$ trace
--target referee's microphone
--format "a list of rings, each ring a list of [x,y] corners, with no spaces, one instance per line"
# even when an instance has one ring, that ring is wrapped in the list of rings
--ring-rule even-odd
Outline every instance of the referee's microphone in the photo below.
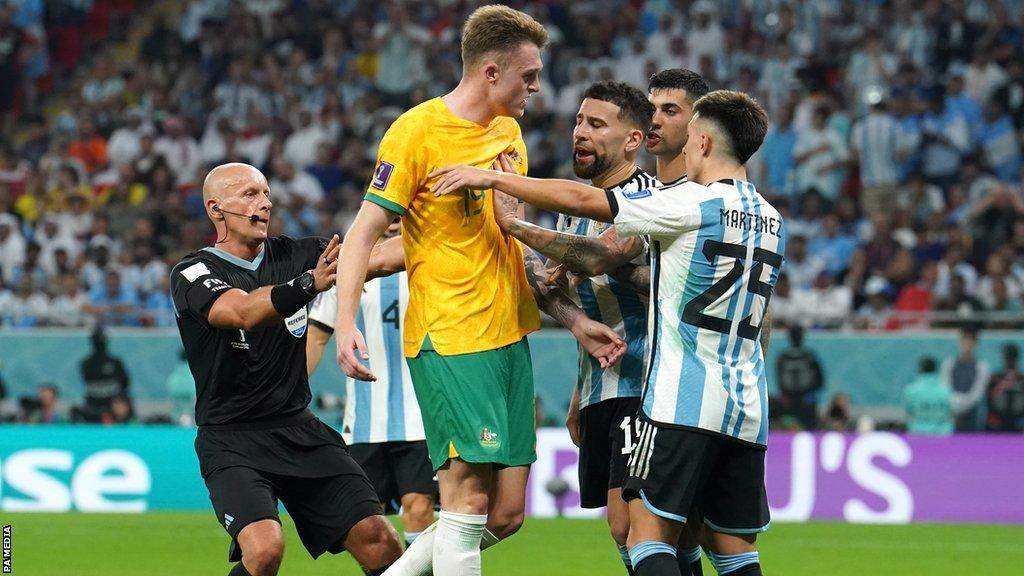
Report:
[[[270,221],[262,218],[257,214],[250,215],[224,210],[218,206],[214,206],[213,209],[219,213],[234,215],[242,217],[249,219],[252,223],[258,222],[262,222],[266,223]]]

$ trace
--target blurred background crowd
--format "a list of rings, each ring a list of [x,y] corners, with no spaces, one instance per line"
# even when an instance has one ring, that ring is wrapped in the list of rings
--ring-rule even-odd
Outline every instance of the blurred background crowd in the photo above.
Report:
[[[166,282],[170,263],[213,240],[202,206],[200,185],[209,167],[228,160],[253,163],[269,177],[275,205],[272,232],[299,236],[345,230],[358,206],[374,163],[377,142],[394,118],[410,106],[451,89],[459,78],[459,27],[476,3],[451,0],[409,2],[369,0],[195,0],[186,2],[119,0],[0,0],[0,326],[170,326],[174,320]],[[772,301],[778,324],[885,331],[980,322],[995,328],[1024,326],[1024,201],[1021,150],[1024,121],[1024,12],[1021,0],[652,0],[572,2],[508,2],[533,14],[551,33],[542,88],[521,121],[530,153],[530,173],[540,177],[571,176],[571,133],[582,90],[596,80],[620,79],[646,89],[646,79],[660,68],[683,67],[699,71],[711,85],[754,93],[770,112],[772,129],[751,165],[750,180],[785,213],[790,236],[784,276]],[[533,214],[537,222],[552,224],[549,214]]]

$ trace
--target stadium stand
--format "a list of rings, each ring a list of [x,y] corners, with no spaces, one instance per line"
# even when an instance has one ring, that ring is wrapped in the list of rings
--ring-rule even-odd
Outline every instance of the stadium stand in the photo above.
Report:
[[[381,134],[403,109],[452,88],[459,74],[458,27],[474,3],[440,0],[411,3],[360,0],[250,1],[0,0],[0,327],[166,327],[174,325],[167,285],[168,264],[210,242],[199,187],[210,166],[229,160],[251,162],[270,176],[275,202],[273,234],[304,235],[346,230],[362,197]],[[592,81],[615,78],[643,86],[652,72],[673,66],[698,70],[713,86],[749,91],[767,106],[773,120],[769,136],[752,163],[751,181],[784,212],[792,236],[785,275],[772,301],[776,324],[826,330],[888,331],[962,327],[1017,328],[1024,326],[1024,197],[1021,187],[1024,113],[1024,21],[1019,0],[856,2],[848,0],[555,2],[510,2],[534,14],[551,33],[543,84],[522,121],[533,175],[571,177],[571,131],[581,92]],[[534,213],[535,221],[552,224],[553,215]]]

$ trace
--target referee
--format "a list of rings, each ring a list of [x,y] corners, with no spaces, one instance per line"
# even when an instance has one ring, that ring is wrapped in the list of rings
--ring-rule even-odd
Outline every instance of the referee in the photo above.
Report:
[[[217,519],[232,537],[228,561],[237,562],[228,576],[274,576],[278,571],[285,547],[276,504],[281,500],[294,520],[301,541],[312,557],[349,550],[368,574],[380,574],[401,554],[396,532],[384,518],[374,488],[350,455],[341,436],[314,416],[307,407],[311,397],[305,362],[306,304],[335,282],[339,239],[267,237],[271,200],[266,177],[253,166],[235,163],[214,167],[203,184],[204,205],[217,233],[217,244],[187,255],[171,272],[171,291],[182,341],[197,388],[196,421],[200,428],[194,445]]]

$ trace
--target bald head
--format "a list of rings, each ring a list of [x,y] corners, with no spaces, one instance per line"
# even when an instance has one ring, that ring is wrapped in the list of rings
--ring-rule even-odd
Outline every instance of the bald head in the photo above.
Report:
[[[260,170],[248,164],[235,162],[219,165],[211,170],[204,181],[203,188],[203,195],[204,203],[215,197],[223,198],[233,195],[232,192],[240,193],[244,191],[247,183],[259,183],[263,188],[267,187],[267,180]]]

